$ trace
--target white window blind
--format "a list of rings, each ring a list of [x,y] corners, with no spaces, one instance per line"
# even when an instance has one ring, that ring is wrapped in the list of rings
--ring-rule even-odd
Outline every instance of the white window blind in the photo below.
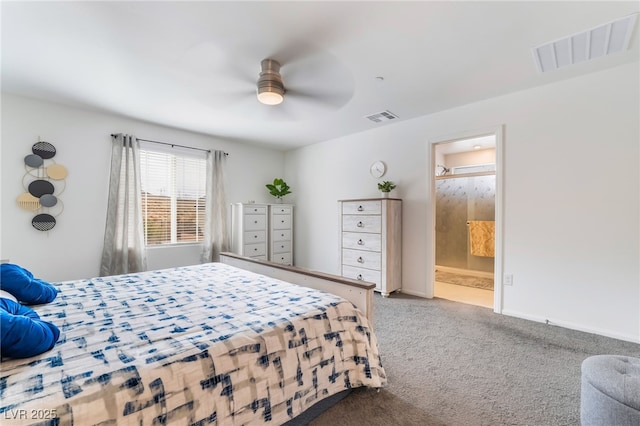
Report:
[[[145,245],[190,243],[202,241],[204,232],[205,207],[206,165],[205,158],[182,154],[178,149],[176,153],[142,148],[140,152],[143,219],[144,223]]]

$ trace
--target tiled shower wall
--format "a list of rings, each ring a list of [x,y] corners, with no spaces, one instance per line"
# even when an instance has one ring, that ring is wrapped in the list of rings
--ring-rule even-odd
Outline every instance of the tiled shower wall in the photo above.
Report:
[[[491,221],[495,220],[495,174],[486,176],[452,177],[439,177],[436,181],[436,265],[488,272],[494,272],[494,258],[474,256],[469,253],[469,242],[467,221],[474,220],[484,220]]]

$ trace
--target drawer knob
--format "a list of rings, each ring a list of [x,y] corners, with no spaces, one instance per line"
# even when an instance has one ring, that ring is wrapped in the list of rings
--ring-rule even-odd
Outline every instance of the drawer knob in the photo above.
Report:
[[[363,278],[361,274],[358,274],[356,278],[358,280],[363,280]]]
[[[359,239],[357,243],[359,245],[364,245],[364,241],[361,239]]]
[[[357,223],[357,227],[362,228],[364,227],[363,221],[362,223],[361,221]]]
[[[362,211],[364,211],[364,209],[362,205],[359,205],[357,209],[357,210],[361,212]]]
[[[281,244],[281,248],[284,248],[286,246],[282,245]]]
[[[253,222],[256,224],[259,222],[257,220]]]
[[[358,263],[364,263],[364,259],[361,257],[360,256],[357,260]]]

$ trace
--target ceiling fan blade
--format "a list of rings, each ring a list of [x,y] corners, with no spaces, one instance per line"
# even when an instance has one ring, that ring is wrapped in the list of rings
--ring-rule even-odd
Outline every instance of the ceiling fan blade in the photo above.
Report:
[[[318,114],[337,110],[346,104],[353,96],[355,85],[353,76],[347,67],[335,56],[323,49],[300,40],[316,40],[323,42],[335,35],[335,28],[324,28],[318,26],[314,28],[299,28],[296,33],[304,33],[302,38],[289,38],[292,42],[266,39],[260,42],[264,44],[266,55],[258,58],[259,51],[244,38],[225,39],[223,43],[213,40],[197,43],[186,51],[182,61],[186,64],[183,78],[190,91],[202,102],[216,109],[233,109],[242,114],[247,114],[267,120],[295,120],[306,119]],[[265,59],[272,59],[281,63],[280,73],[285,89],[284,102],[277,106],[266,106],[259,103],[256,96],[258,80],[261,72],[261,62]],[[267,45],[281,47],[271,49]]]
[[[302,105],[308,105],[312,102],[316,102],[317,106],[313,108],[323,107],[327,110],[337,110],[350,101],[355,91],[355,81],[352,73],[338,58],[327,52],[319,51],[300,60],[293,64],[282,65],[281,72],[286,91],[284,98]]]
[[[285,99],[288,99],[294,102],[314,102],[327,109],[336,110],[340,108],[350,101],[353,95],[352,91],[338,89],[329,87],[327,88],[317,88],[301,90],[293,89],[288,89],[285,95]]]

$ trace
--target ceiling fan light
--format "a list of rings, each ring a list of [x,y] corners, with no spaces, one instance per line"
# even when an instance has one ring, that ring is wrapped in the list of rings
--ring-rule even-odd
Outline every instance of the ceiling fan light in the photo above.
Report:
[[[258,89],[257,99],[263,104],[268,105],[277,105],[283,102],[284,98],[283,93],[275,88],[271,87],[264,87]]]
[[[257,86],[257,97],[260,102],[267,105],[277,105],[283,102],[285,89],[279,72],[280,68],[280,65],[276,60],[266,59],[261,62],[261,71]]]

